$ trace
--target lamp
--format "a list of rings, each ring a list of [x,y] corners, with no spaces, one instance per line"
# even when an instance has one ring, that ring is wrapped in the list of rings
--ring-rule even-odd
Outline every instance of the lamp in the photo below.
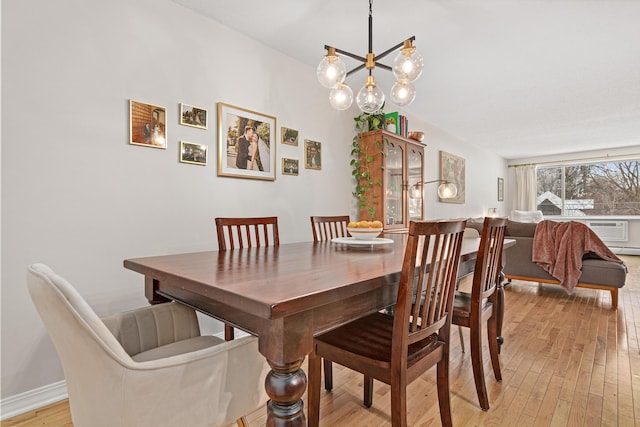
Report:
[[[353,90],[344,83],[346,77],[364,68],[368,69],[368,75],[364,85],[359,91],[356,97],[356,103],[361,110],[368,113],[373,113],[380,110],[385,100],[385,96],[382,90],[376,84],[372,71],[377,67],[393,72],[396,81],[391,90],[390,95],[392,102],[400,106],[408,105],[415,99],[416,90],[412,82],[419,78],[424,67],[424,60],[413,45],[415,35],[409,38],[378,55],[373,54],[372,39],[372,0],[369,0],[368,32],[368,52],[365,58],[331,46],[325,45],[326,54],[318,66],[316,71],[319,82],[325,87],[331,89],[329,99],[331,106],[338,110],[344,110],[350,107],[353,101]],[[362,62],[362,64],[347,72],[345,64],[338,55],[338,53]],[[392,67],[376,62],[388,55],[388,54],[399,50]]]
[[[432,181],[419,182],[411,186],[409,190],[409,197],[415,199],[421,197],[422,190],[424,184],[434,183],[437,182],[441,184],[438,187],[438,194],[439,198],[444,199],[448,199],[457,197],[457,186],[453,182],[445,180],[430,180]]]
[[[497,208],[489,208],[488,211],[488,216],[493,218],[497,217]]]

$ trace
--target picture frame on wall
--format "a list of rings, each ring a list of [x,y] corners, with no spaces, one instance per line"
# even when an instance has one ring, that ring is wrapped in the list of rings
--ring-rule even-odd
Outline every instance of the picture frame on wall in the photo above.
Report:
[[[208,146],[206,145],[188,142],[186,141],[180,141],[180,162],[205,166],[207,165],[208,151]]]
[[[465,166],[465,159],[461,157],[442,151],[440,151],[440,179],[454,183],[457,187],[457,196],[454,198],[444,199],[439,197],[439,202],[450,203],[456,203],[461,204],[465,203],[465,178],[466,171]]]
[[[282,174],[285,175],[292,175],[296,176],[299,175],[299,161],[298,159],[286,158],[282,158]]]
[[[166,107],[131,100],[129,101],[130,123],[130,136],[129,143],[133,145],[138,145],[162,149],[166,149],[167,145],[166,126]]]
[[[305,160],[305,168],[317,170],[321,170],[322,161],[321,142],[314,141],[310,140],[304,140]]]
[[[285,127],[281,127],[281,143],[294,146],[298,146],[298,139],[299,131],[291,128]]]
[[[504,201],[504,179],[499,177],[497,179],[497,200],[500,201]]]
[[[276,174],[276,146],[275,141],[276,117],[224,103],[218,102],[218,176],[267,180],[275,180]]]
[[[180,124],[182,125],[189,126],[201,129],[207,129],[208,118],[208,114],[206,109],[198,107],[183,103],[180,103]]]

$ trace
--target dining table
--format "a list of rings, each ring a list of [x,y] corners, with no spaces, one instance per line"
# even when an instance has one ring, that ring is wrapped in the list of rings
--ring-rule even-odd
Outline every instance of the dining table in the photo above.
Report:
[[[267,405],[267,426],[306,426],[302,397],[307,387],[307,377],[302,368],[304,359],[311,351],[315,335],[394,304],[402,267],[407,234],[387,234],[373,244],[351,241],[347,243],[327,241],[290,243],[273,246],[163,255],[124,260],[124,267],[144,275],[145,295],[151,304],[177,301],[258,337],[259,350],[272,368],[265,380],[265,390],[270,399]],[[464,238],[462,243],[459,277],[473,272],[480,238]],[[499,313],[504,309],[504,293],[498,297]],[[505,240],[505,249],[516,242]]]

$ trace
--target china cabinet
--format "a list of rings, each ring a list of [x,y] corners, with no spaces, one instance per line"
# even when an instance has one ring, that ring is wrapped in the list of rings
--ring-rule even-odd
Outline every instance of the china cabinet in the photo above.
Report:
[[[359,136],[360,163],[367,171],[371,177],[372,186],[368,192],[367,199],[364,203],[365,207],[360,207],[360,220],[366,220],[377,219],[383,222],[385,231],[407,231],[410,220],[423,220],[424,202],[422,190],[422,183],[424,179],[424,144],[410,139],[405,138],[385,130],[363,132]],[[373,207],[373,219],[369,209]],[[359,182],[363,185],[363,179]]]

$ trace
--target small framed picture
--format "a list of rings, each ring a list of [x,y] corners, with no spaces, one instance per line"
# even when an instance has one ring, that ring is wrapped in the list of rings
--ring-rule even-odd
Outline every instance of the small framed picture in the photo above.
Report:
[[[284,144],[292,145],[294,146],[298,146],[298,134],[299,134],[298,130],[293,129],[285,127],[281,127],[281,142]]]
[[[181,103],[180,106],[180,124],[182,125],[194,127],[201,129],[207,129],[208,117],[206,109],[201,108],[192,106],[187,104]]]
[[[321,170],[321,143],[319,142],[309,140],[305,140],[305,168],[310,169]]]
[[[218,176],[270,180],[275,180],[277,167],[276,160],[276,117],[219,102],[218,107]]]
[[[298,159],[284,158],[282,158],[282,174],[285,175],[296,175],[296,177],[299,173],[299,163]]]
[[[166,109],[165,107],[148,104],[132,100],[130,100],[130,144],[146,146],[155,148],[166,149],[167,138],[166,135]]]
[[[180,162],[193,164],[200,165],[207,165],[208,149],[207,145],[198,144],[184,141],[180,141]]]
[[[499,177],[497,180],[498,187],[497,188],[497,196],[498,194],[497,200],[500,201],[504,201],[504,179]]]

